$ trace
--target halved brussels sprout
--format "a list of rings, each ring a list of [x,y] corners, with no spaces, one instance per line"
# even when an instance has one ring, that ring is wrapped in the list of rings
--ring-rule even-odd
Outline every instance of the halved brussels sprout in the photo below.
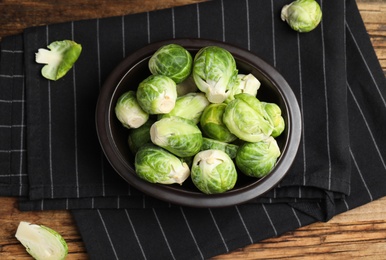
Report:
[[[229,131],[223,121],[223,117],[227,104],[223,103],[212,103],[205,108],[201,116],[200,123],[201,129],[204,135],[205,136],[219,141],[226,142],[231,142],[237,139],[237,137]]]
[[[201,191],[206,194],[211,194],[222,193],[227,191],[233,188],[236,183],[237,179],[237,172],[234,163],[230,157],[224,152],[220,150],[205,150],[196,154],[193,160],[191,171],[191,177],[192,181],[197,188]]]
[[[137,100],[141,107],[144,111],[150,114],[161,114],[168,113],[174,108],[177,97],[176,84],[172,79],[166,76],[162,75],[151,75],[142,81],[139,85],[137,89],[136,94]]]
[[[238,71],[236,67],[236,63],[234,58],[230,52],[223,48],[216,46],[207,46],[199,50],[194,59],[192,76],[197,86],[202,92],[206,93],[208,100],[212,103],[222,103],[228,97],[230,84],[237,76]]]
[[[235,161],[237,166],[241,172],[248,176],[260,178],[266,176],[272,170],[276,163],[278,158],[281,154],[280,149],[276,141],[273,137],[267,138],[258,142],[250,143],[248,142],[243,144],[238,150]]]
[[[57,80],[64,76],[73,66],[78,59],[82,51],[82,46],[74,41],[68,40],[61,41],[55,41],[49,44],[47,47],[50,50],[39,48],[35,58],[36,62],[42,64],[46,64],[41,71],[42,76],[50,80]]]
[[[127,91],[120,96],[117,101],[115,108],[115,112],[116,116],[123,126],[129,129],[133,128],[137,128],[144,124],[149,118],[149,114],[144,111],[139,104],[136,98],[136,93],[133,91]]]
[[[151,141],[155,144],[163,148],[180,157],[185,157],[194,156],[198,151],[199,153],[202,143],[202,134],[200,130],[196,124],[192,121],[187,119],[175,116],[163,118],[157,121],[151,126],[150,131]]]
[[[147,181],[152,183],[169,184],[177,183],[181,185],[188,178],[190,174],[190,170],[187,164],[179,158],[173,154],[153,144],[146,144],[139,149],[135,156],[135,169],[138,176],[143,179]]]
[[[32,257],[36,259],[59,260],[65,259],[68,253],[68,247],[66,242],[60,234],[54,230],[43,225],[39,225],[28,223],[30,222],[21,221],[17,229],[15,236],[22,244],[26,249],[26,250]]]
[[[177,44],[169,44],[161,47],[153,54],[149,61],[149,69],[153,75],[164,75],[169,77],[177,83],[177,84],[183,81],[191,74],[192,66],[192,57],[188,50],[181,46]]]
[[[273,125],[271,119],[265,110],[261,102],[254,96],[245,93],[236,94],[234,99],[226,106],[223,117],[223,121],[226,126],[229,130],[232,133],[242,140],[249,142],[257,142],[266,138],[270,136],[273,130]]]

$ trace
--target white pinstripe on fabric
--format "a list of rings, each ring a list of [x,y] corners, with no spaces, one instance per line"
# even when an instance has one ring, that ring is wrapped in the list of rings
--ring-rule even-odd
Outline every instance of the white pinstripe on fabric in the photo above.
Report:
[[[385,169],[386,169],[386,165],[379,148],[377,143],[375,139],[370,126],[368,122],[367,121],[362,109],[359,104],[355,95],[349,83],[347,82],[348,89],[355,103],[359,110],[363,120],[364,124],[365,124],[368,131],[368,133],[371,139],[376,150],[380,160],[384,168]]]
[[[74,111],[74,154],[75,158],[74,159],[75,175],[76,191],[76,195],[78,199],[80,196],[79,176],[78,155],[78,120],[77,99],[77,94],[76,73],[76,63],[75,63],[72,68],[72,83],[73,87]],[[71,36],[72,40],[76,42],[76,40],[74,36],[74,22],[71,22]]]
[[[157,215],[155,208],[152,208],[152,211],[154,215],[161,232],[164,240],[167,246],[171,256],[174,259],[176,259],[171,248],[168,240],[164,230],[160,221]]]
[[[278,233],[273,221],[272,220],[272,219],[267,210],[265,205],[263,204],[262,203],[262,207],[268,219],[275,234],[276,237],[278,234]]]
[[[49,152],[49,164],[50,180],[50,184],[51,198],[54,198],[54,181],[53,170],[52,151],[53,153],[52,146],[52,119],[51,98],[51,83],[48,79],[47,83],[47,87],[48,97],[47,96],[48,104],[48,132]],[[46,31],[45,38],[47,47],[49,44],[49,25],[45,26]]]
[[[226,252],[229,252],[229,249],[227,244],[224,238],[220,228],[219,227],[215,218],[210,208],[208,210],[215,226],[222,241],[224,245]]]
[[[198,244],[191,227],[190,226],[190,225],[187,219],[183,209],[184,208],[180,207],[180,211],[186,224],[186,225],[193,240],[198,252],[202,259],[205,259],[201,250]]]
[[[112,241],[108,230],[105,222],[102,215],[100,210],[98,209],[97,208],[97,212],[103,226],[105,233],[110,245],[112,250],[115,257],[115,259],[117,259],[118,260],[119,258],[116,251],[115,247]]]
[[[350,155],[356,168],[358,173],[359,173],[360,178],[369,196],[371,202],[372,200],[373,202],[373,197],[369,188],[368,187],[361,170],[358,165],[355,157],[351,149],[350,150]]]
[[[382,101],[384,106],[386,107],[386,102],[384,98],[381,93],[380,87],[379,87],[377,82],[375,79],[373,74],[370,69],[367,61],[363,54],[363,53],[359,46],[354,34],[353,33],[351,29],[349,24],[346,21],[346,27],[355,44],[358,51],[366,67],[376,89],[379,94],[380,98]]]
[[[125,209],[125,213],[129,222],[130,225],[133,231],[136,241],[145,260],[147,259],[147,258],[142,246],[136,231],[131,219],[129,213],[127,209]]]
[[[243,217],[238,207],[239,206],[235,206],[235,208],[241,221],[244,228],[250,241],[250,243],[253,243],[253,240],[251,236],[250,232],[247,227]]]
[[[331,157],[330,140],[330,134],[329,105],[328,94],[327,79],[326,62],[325,45],[324,28],[324,24],[323,19],[320,23],[321,31],[322,56],[323,72],[323,84],[324,88],[325,108],[325,114],[326,120],[325,118],[326,126],[326,142],[327,150],[328,170],[328,189],[331,190],[332,167]],[[323,0],[320,1],[320,6],[323,11]]]

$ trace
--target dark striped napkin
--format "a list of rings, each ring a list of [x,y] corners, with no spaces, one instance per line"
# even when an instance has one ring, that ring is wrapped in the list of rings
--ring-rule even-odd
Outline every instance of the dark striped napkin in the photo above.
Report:
[[[158,11],[118,17],[70,22],[26,29],[24,34],[4,38],[1,43],[0,82],[0,195],[20,197],[19,207],[23,210],[68,209],[72,211],[91,259],[141,258],[150,259],[205,259],[289,231],[316,221],[326,221],[335,215],[386,195],[386,139],[382,133],[386,123],[386,88],[385,77],[373,50],[354,0],[340,1],[319,1],[323,11],[323,21],[314,31],[304,34],[295,33],[280,18],[280,10],[289,0],[252,0],[246,1],[215,0],[207,2]],[[165,39],[188,37],[205,38],[227,42],[249,50],[277,68],[290,84],[298,99],[303,117],[302,141],[294,164],[289,173],[278,186],[263,197],[242,205],[227,208],[201,209],[182,207],[148,197],[128,185],[114,172],[101,151],[96,134],[94,118],[96,102],[100,88],[108,75],[123,58],[146,44]],[[72,70],[63,78],[55,82],[45,80],[40,75],[41,66],[34,62],[34,53],[54,40],[72,39],[83,45],[83,52]]]

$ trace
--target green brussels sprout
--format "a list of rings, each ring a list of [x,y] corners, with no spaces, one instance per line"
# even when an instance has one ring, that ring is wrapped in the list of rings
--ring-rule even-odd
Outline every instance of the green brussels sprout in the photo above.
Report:
[[[198,92],[199,90],[196,85],[193,79],[192,75],[189,76],[189,77],[180,83],[177,84],[177,95],[180,96],[186,95],[186,94],[194,92]]]
[[[292,29],[299,32],[309,32],[316,28],[320,22],[322,17],[322,12],[320,7],[318,3],[314,0],[297,0],[285,6],[284,5],[281,11],[281,19],[287,22]]]
[[[199,153],[202,143],[202,134],[200,130],[196,124],[192,121],[187,119],[175,116],[163,118],[157,121],[152,125],[150,129],[150,133],[151,141],[155,144],[159,146],[180,157],[185,157],[194,156],[198,151]]]
[[[139,149],[135,156],[135,166],[136,174],[141,178],[151,183],[171,184],[177,183],[181,185],[188,178],[190,174],[190,170],[187,164],[179,158],[171,153],[153,144],[146,144]]]
[[[128,140],[128,144],[131,152],[134,154],[138,151],[138,149],[147,143],[151,143],[150,134],[150,130],[151,126],[154,122],[154,120],[149,119],[146,123],[141,126],[137,128],[133,128],[129,130]]]
[[[206,97],[204,93],[201,92],[195,93],[189,93],[183,96],[178,97],[174,107],[169,113],[160,115],[159,118],[162,118],[168,116],[177,116],[185,118],[191,120],[197,124],[200,120],[201,115],[206,107],[210,104]]]
[[[41,71],[42,76],[50,80],[54,80],[55,81],[61,78],[71,69],[73,65],[78,59],[82,51],[82,46],[74,41],[68,40],[61,41],[55,41],[49,44],[47,47],[49,50],[41,48],[37,52],[35,57],[35,61],[40,64],[46,64]]]
[[[237,151],[239,146],[235,144],[231,144],[208,138],[203,137],[203,142],[201,147],[201,151],[206,150],[219,150],[223,151],[228,154],[230,158],[234,159],[236,157]]]
[[[60,234],[54,230],[43,225],[39,225],[28,223],[30,222],[21,221],[18,226],[15,236],[21,243],[26,249],[29,254],[35,259],[60,260],[64,260],[68,253],[68,246],[66,242]]]
[[[236,80],[232,81],[230,92],[227,99],[224,101],[227,103],[234,99],[234,95],[241,93],[246,93],[251,95],[256,96],[259,88],[260,88],[261,84],[259,80],[252,74],[248,74],[246,75],[242,74],[238,74]]]
[[[273,130],[273,125],[271,120],[269,116],[265,110],[261,102],[254,96],[244,93],[239,94],[235,95],[235,99],[228,103],[225,109],[223,117],[223,121],[226,126],[229,130],[232,133],[242,140],[249,142],[257,142],[270,136]]]
[[[157,75],[164,75],[169,77],[177,83],[177,84],[185,80],[191,73],[193,63],[191,54],[183,47],[179,45],[175,44],[168,44],[158,49],[152,56],[149,61],[148,65],[150,70],[152,74]]]
[[[208,99],[212,103],[222,103],[228,97],[230,84],[237,76],[238,71],[236,67],[236,63],[234,58],[231,53],[223,48],[216,46],[208,46],[200,49],[195,56],[193,66],[193,73],[192,71],[193,78],[198,88],[205,93]]]
[[[273,103],[262,102],[263,106],[267,113],[270,117],[272,121],[274,128],[271,134],[272,137],[277,137],[283,132],[285,127],[285,123],[284,119],[281,115],[281,110],[279,106],[277,104]]]
[[[168,113],[174,108],[177,97],[176,84],[173,80],[166,76],[162,75],[151,75],[142,81],[139,85],[136,92],[137,100],[140,105],[144,111],[150,114],[161,114]]]
[[[202,132],[205,136],[219,141],[226,142],[231,142],[237,139],[237,137],[229,131],[223,121],[223,115],[227,104],[223,103],[212,103],[205,108],[201,116],[200,120],[200,124]]]
[[[115,106],[115,114],[117,118],[122,124],[125,127],[129,129],[133,128],[137,128],[144,124],[149,119],[149,114],[144,111],[139,104],[136,98],[136,93],[133,91],[127,91],[119,97]]]
[[[243,173],[248,176],[260,178],[266,176],[272,170],[276,163],[278,158],[281,154],[280,150],[276,141],[272,136],[258,142],[250,143],[248,142],[243,144],[238,150],[235,160],[236,165],[240,170]]]
[[[232,160],[226,153],[220,150],[205,150],[196,154],[193,161],[191,169],[191,178],[194,185],[202,192],[206,194],[213,194],[222,193],[227,191],[233,188],[237,180],[237,173],[234,162]]]

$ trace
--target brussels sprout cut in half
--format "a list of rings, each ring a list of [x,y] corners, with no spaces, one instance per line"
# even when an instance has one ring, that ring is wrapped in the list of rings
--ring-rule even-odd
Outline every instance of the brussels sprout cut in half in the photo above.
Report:
[[[192,63],[193,63],[191,54],[183,47],[179,45],[175,44],[168,44],[158,49],[152,56],[149,61],[149,69],[153,75],[164,75],[169,77],[177,83],[177,84],[183,81],[190,75],[192,68]]]
[[[150,114],[161,114],[168,113],[174,108],[177,97],[176,84],[173,80],[166,76],[162,75],[151,75],[142,81],[139,85],[137,89],[136,94],[137,100],[141,107],[144,111]]]
[[[57,232],[45,226],[41,225],[32,224],[24,221],[20,222],[16,232],[15,236],[23,245],[31,256],[36,259],[59,260],[65,259],[68,253],[68,247],[66,242],[61,235]]]
[[[202,134],[200,130],[196,124],[191,120],[175,116],[163,118],[157,121],[152,125],[150,129],[150,133],[151,141],[155,144],[165,149],[179,157],[187,157],[194,156],[198,151],[199,153],[202,143]]]
[[[297,0],[287,5],[283,6],[281,13],[281,19],[287,22],[290,27],[294,30],[300,32],[309,32],[316,28],[320,22],[322,18],[322,12],[320,7],[318,3],[314,0]]]
[[[192,181],[197,188],[201,191],[206,194],[211,194],[222,193],[227,191],[233,188],[237,180],[237,172],[234,163],[230,157],[224,152],[220,150],[216,150],[206,150],[202,151],[195,155],[192,165],[191,170],[191,177]]]
[[[82,46],[74,41],[68,40],[61,41],[57,41],[53,42],[46,47],[50,50],[40,48],[36,54],[35,59],[37,63],[42,64],[46,64],[41,71],[42,76],[50,80],[54,80],[55,81],[61,78],[72,68],[74,63],[76,62],[80,55],[82,50]]]
[[[115,112],[116,116],[123,126],[129,129],[133,128],[137,128],[144,124],[149,119],[149,114],[142,109],[137,101],[136,97],[136,93],[133,91],[127,91],[118,98],[115,108]]]
[[[149,182],[153,183],[168,184],[172,184],[177,183],[181,185],[188,178],[190,174],[190,170],[187,164],[180,159],[176,156],[160,147],[156,146],[152,144],[146,144],[138,150],[135,156],[135,167],[137,175],[141,178]]]
[[[254,143],[246,143],[241,146],[238,150],[235,161],[237,166],[245,175],[258,178],[261,178],[267,175],[272,170],[275,165],[277,160],[281,153],[276,141],[272,136],[268,138]]]
[[[231,82],[237,77],[238,71],[236,67],[236,63],[234,58],[230,52],[223,48],[215,46],[207,46],[199,50],[194,59],[192,76],[197,86],[202,92],[206,93],[208,100],[212,103],[221,103],[225,101],[228,96]]]
[[[235,95],[235,100],[233,100],[226,106],[223,117],[223,121],[226,126],[229,130],[232,133],[242,140],[249,142],[257,142],[261,140],[265,139],[270,136],[273,130],[273,125],[271,119],[265,110],[263,104],[254,96],[244,93]]]

